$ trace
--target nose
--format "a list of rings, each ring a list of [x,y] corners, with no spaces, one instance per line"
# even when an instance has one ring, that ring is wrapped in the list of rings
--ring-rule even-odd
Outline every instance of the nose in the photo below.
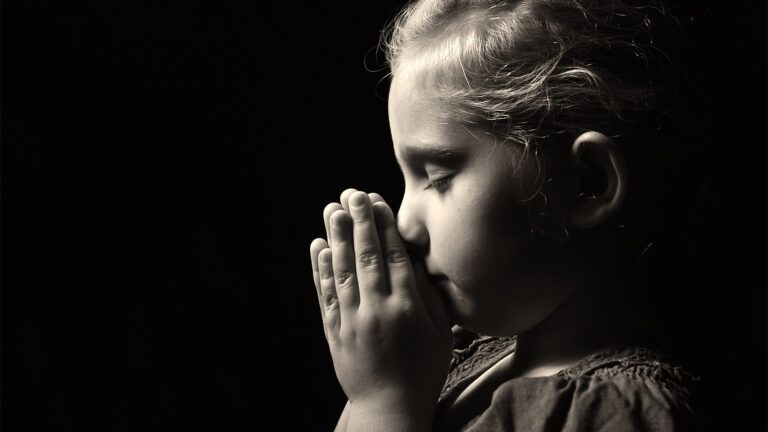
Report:
[[[423,213],[418,207],[417,203],[410,199],[409,195],[406,191],[397,214],[396,221],[397,228],[402,238],[409,253],[415,258],[423,259],[426,253],[429,239],[427,229],[424,222]]]

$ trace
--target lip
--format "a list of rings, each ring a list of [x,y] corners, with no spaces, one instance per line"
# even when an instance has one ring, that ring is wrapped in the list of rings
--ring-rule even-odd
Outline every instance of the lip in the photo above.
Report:
[[[425,262],[424,263],[425,269],[427,276],[434,285],[441,285],[448,281],[447,276],[439,272],[432,268]]]
[[[432,285],[439,296],[443,305],[450,316],[449,307],[451,303],[450,298],[451,287],[450,286],[450,279],[445,276],[441,275],[431,275],[430,273],[429,278]],[[451,326],[453,325],[453,321],[451,319]]]
[[[411,259],[413,264],[419,263],[423,266],[427,277],[434,286],[441,286],[448,282],[448,278],[444,275],[440,273],[436,272],[430,272],[429,266],[427,264],[424,260],[409,251],[409,255]]]
[[[442,286],[448,283],[449,282],[448,278],[442,275],[435,275],[429,274],[429,278],[431,282],[434,286]]]

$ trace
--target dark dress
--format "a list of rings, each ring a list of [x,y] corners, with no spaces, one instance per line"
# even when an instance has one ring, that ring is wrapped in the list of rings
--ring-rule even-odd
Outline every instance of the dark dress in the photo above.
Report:
[[[660,348],[649,341],[630,346],[607,348],[584,358],[575,365],[552,376],[511,378],[500,383],[490,399],[460,415],[458,423],[450,425],[440,421],[448,407],[468,385],[497,362],[515,350],[516,337],[504,338],[473,335],[464,341],[454,332],[456,342],[450,369],[440,397],[436,426],[437,431],[521,431],[526,432],[553,431],[559,432],[592,431],[618,432],[627,431],[681,431],[698,430],[695,420],[692,400],[700,379],[677,366],[673,366]]]

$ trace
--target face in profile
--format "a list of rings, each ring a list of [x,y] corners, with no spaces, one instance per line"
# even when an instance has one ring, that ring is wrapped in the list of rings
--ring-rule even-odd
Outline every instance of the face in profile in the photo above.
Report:
[[[403,239],[418,252],[443,299],[452,321],[466,328],[485,334],[515,334],[528,330],[549,315],[570,293],[568,264],[550,253],[543,253],[536,237],[531,234],[528,212],[521,198],[521,186],[533,172],[525,165],[516,171],[515,159],[517,150],[501,144],[490,134],[468,129],[458,122],[446,119],[446,109],[417,78],[416,73],[405,63],[394,77],[390,89],[388,110],[395,155],[402,169],[405,183],[404,195],[397,217],[397,225]]]

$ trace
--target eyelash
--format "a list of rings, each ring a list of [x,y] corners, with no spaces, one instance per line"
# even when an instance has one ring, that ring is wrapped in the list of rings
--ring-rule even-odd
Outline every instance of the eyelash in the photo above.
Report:
[[[431,181],[427,188],[425,189],[434,189],[440,192],[444,189],[452,178],[454,176],[447,176],[445,177]]]

